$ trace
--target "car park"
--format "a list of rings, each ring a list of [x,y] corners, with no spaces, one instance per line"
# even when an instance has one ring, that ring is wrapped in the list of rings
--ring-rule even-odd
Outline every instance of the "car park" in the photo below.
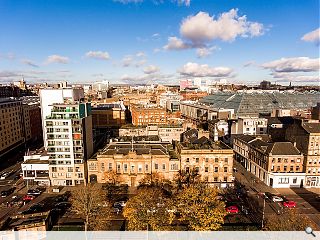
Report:
[[[226,207],[226,211],[229,213],[239,213],[239,210],[237,206],[233,205],[233,206]]]

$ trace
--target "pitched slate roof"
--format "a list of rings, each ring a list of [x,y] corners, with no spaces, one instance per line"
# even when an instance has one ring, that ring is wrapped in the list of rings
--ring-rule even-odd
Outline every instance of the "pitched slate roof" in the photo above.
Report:
[[[270,144],[267,150],[267,153],[274,155],[299,155],[301,154],[299,150],[290,142],[276,142],[271,144]]]

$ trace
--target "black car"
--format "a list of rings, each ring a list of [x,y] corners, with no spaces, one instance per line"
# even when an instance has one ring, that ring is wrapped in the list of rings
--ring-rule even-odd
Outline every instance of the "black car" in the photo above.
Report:
[[[12,188],[11,188],[7,190],[2,191],[1,193],[1,197],[6,197],[13,193],[14,192],[16,188],[14,187]]]
[[[41,191],[37,189],[29,189],[27,194],[30,195],[40,195],[41,193]]]

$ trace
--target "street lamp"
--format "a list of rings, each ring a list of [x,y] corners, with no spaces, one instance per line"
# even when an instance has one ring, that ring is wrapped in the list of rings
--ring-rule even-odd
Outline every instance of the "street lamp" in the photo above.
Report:
[[[265,193],[262,194],[263,198],[263,204],[262,219],[262,224],[261,225],[263,226],[261,226],[263,230],[264,224],[265,210],[265,201],[266,203],[265,198],[266,198]]]

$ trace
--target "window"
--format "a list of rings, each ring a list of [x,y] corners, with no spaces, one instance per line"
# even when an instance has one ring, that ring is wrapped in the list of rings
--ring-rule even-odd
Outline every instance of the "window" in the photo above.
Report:
[[[105,167],[104,163],[101,163],[101,171],[105,171]]]
[[[196,163],[199,163],[199,158],[196,158]]]
[[[124,169],[122,170],[126,173],[128,170],[128,165],[125,163],[123,166]]]
[[[57,167],[52,167],[52,172],[57,172]]]
[[[293,182],[294,184],[297,183],[297,178],[293,178]]]
[[[68,167],[68,172],[73,172],[73,167]]]
[[[205,158],[205,162],[208,162],[209,160],[209,158]]]
[[[165,171],[166,169],[166,164],[162,164],[162,170]]]
[[[142,171],[142,165],[138,165],[138,172],[141,173]]]
[[[277,171],[280,171],[280,166],[277,166]]]
[[[198,172],[199,172],[199,167],[195,167],[195,171]]]
[[[281,158],[278,158],[278,163],[282,162],[281,161]]]
[[[226,163],[228,163],[228,158],[225,158],[224,161]]]
[[[224,172],[227,172],[228,171],[228,167],[224,167]]]
[[[172,163],[170,169],[173,170],[178,170],[178,164],[174,163],[173,165]]]
[[[283,166],[285,167],[283,169],[285,173],[287,170],[287,166]]]
[[[121,171],[121,165],[119,164],[117,164],[117,173],[120,173]]]
[[[135,166],[133,165],[131,165],[131,173],[134,173],[135,171]]]
[[[296,171],[299,171],[300,170],[300,166],[296,166]]]
[[[289,178],[279,178],[279,182],[277,183],[282,184],[288,184],[289,182]]]
[[[290,172],[293,172],[294,171],[294,167],[292,166],[290,166]]]
[[[291,159],[291,163],[295,163],[295,160],[293,159]]]
[[[158,170],[158,165],[159,164],[155,163],[155,169]]]
[[[145,171],[148,172],[149,171],[149,167],[147,163],[145,166]]]
[[[227,177],[224,177],[224,180],[222,181],[227,182]]]
[[[78,178],[83,178],[83,173],[78,173]]]
[[[109,163],[108,168],[109,171],[112,171],[112,163]]]
[[[208,182],[208,177],[207,175],[204,179],[205,182]]]
[[[207,167],[205,167],[205,172],[208,172],[209,168]]]
[[[186,162],[189,163],[189,158],[188,159],[187,157]]]
[[[214,172],[218,172],[218,167],[214,167]]]
[[[214,182],[217,182],[218,181],[218,177],[214,177]]]
[[[217,158],[215,158],[215,162],[218,163],[219,159]]]

